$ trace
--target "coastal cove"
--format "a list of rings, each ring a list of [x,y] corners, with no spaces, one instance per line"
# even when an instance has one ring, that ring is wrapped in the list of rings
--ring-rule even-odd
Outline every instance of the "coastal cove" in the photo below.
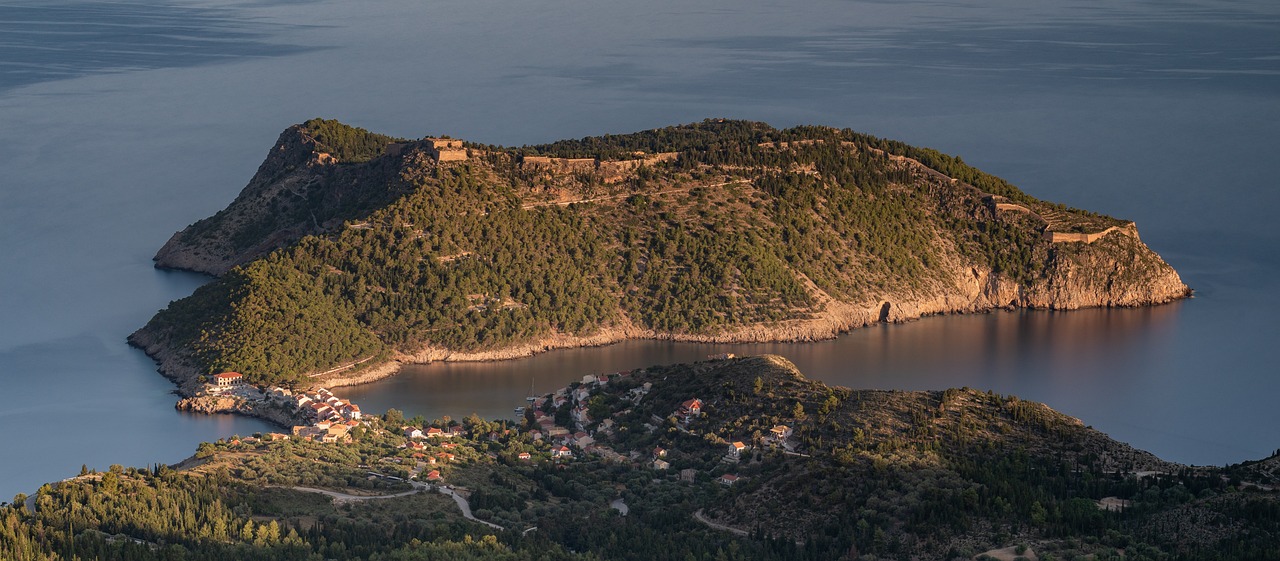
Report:
[[[334,390],[372,412],[394,407],[411,416],[462,418],[474,412],[485,418],[513,418],[512,408],[524,404],[525,395],[536,395],[581,378],[584,374],[616,372],[658,364],[691,362],[724,352],[740,355],[777,354],[788,358],[823,383],[861,389],[920,390],[966,386],[1046,402],[1123,442],[1154,452],[1161,458],[1188,464],[1213,465],[1234,457],[1242,459],[1267,456],[1273,448],[1244,434],[1234,434],[1202,419],[1190,419],[1167,406],[1171,393],[1195,383],[1195,379],[1177,378],[1178,370],[1150,368],[1179,363],[1188,349],[1178,342],[1189,335],[1184,322],[1204,312],[1194,300],[1141,309],[1090,309],[1067,312],[1002,310],[983,314],[935,316],[903,324],[880,325],[854,330],[833,340],[799,343],[721,344],[631,340],[600,347],[555,350],[527,358],[493,362],[441,362],[404,365],[395,377]]]
[[[27,34],[3,53],[12,64],[0,77],[0,170],[6,174],[0,197],[0,395],[6,398],[0,460],[0,500],[90,468],[178,462],[204,441],[277,429],[255,418],[175,412],[174,385],[124,338],[169,302],[188,296],[209,277],[152,269],[151,255],[173,232],[224,207],[241,190],[282,128],[321,114],[392,135],[452,134],[472,141],[516,146],[609,132],[622,133],[716,116],[764,121],[778,127],[823,123],[937,148],[1017,185],[1031,195],[1137,222],[1144,241],[1170,263],[1196,297],[1151,308],[997,312],[935,317],[856,330],[836,339],[804,344],[716,345],[646,341],[556,351],[505,362],[413,364],[391,379],[334,390],[374,414],[392,406],[410,415],[509,418],[531,388],[543,393],[589,374],[701,359],[712,353],[782,354],[816,380],[854,388],[931,389],[966,386],[1039,400],[1117,439],[1173,462],[1219,465],[1266,457],[1280,444],[1278,323],[1280,307],[1280,240],[1270,223],[1280,208],[1272,163],[1280,137],[1280,56],[1273,36],[1279,16],[1275,2],[1145,4],[972,2],[953,5],[819,1],[806,11],[768,3],[662,2],[633,5],[559,4],[538,0],[522,4],[265,0],[249,4],[199,0],[188,11],[159,8],[146,0],[117,9],[113,33],[96,39],[116,55],[87,61],[57,27]],[[198,56],[156,56],[199,49],[150,44],[155,13],[189,27],[188,38],[211,49]],[[89,4],[70,0],[25,7],[24,20],[65,22],[61,11]],[[598,50],[564,39],[583,34]]]

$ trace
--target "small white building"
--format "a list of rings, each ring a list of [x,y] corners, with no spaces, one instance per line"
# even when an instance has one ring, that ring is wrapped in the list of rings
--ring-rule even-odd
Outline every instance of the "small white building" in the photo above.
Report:
[[[213,376],[214,384],[217,388],[221,389],[235,387],[243,384],[243,375],[237,372],[223,372]]]

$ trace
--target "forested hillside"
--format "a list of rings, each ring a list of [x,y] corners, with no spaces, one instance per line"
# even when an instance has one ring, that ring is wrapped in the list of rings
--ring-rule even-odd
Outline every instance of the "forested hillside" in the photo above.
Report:
[[[133,340],[151,353],[177,357],[161,369],[202,373],[233,369],[260,383],[300,383],[306,376],[357,363],[363,366],[456,353],[483,358],[489,353],[642,337],[726,340],[812,339],[876,321],[900,321],[924,314],[1018,306],[1066,308],[1159,303],[1187,293],[1173,270],[1138,240],[1130,223],[1041,202],[951,156],[851,132],[813,126],[778,130],[756,122],[719,121],[521,148],[467,145],[464,160],[441,161],[431,141],[400,142],[330,121],[315,120],[286,131],[259,173],[231,207],[176,234],[157,258],[160,264],[208,270],[222,277],[158,314]],[[1107,233],[1094,243],[1051,243],[1049,231]]]

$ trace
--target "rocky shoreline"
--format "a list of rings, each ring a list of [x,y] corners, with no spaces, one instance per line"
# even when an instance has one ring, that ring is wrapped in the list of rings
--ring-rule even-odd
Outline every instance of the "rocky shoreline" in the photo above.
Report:
[[[1016,308],[1066,310],[1102,307],[1131,307],[1159,305],[1189,297],[1192,292],[1170,267],[1166,276],[1140,290],[1125,288],[1118,294],[1094,292],[1091,299],[1082,297],[1079,290],[1051,290],[1035,292],[990,272],[970,271],[972,281],[957,283],[964,290],[938,293],[927,299],[877,302],[858,305],[837,301],[811,285],[810,289],[824,306],[820,317],[746,326],[717,334],[664,333],[638,327],[629,321],[603,329],[589,336],[557,334],[497,349],[484,351],[459,351],[430,346],[413,353],[396,353],[384,362],[363,365],[356,370],[315,377],[311,386],[340,387],[371,383],[396,375],[406,365],[440,362],[487,362],[525,358],[553,350],[605,346],[629,340],[651,340],[723,344],[783,342],[811,342],[833,339],[857,329],[883,323],[901,323],[936,315],[979,313]],[[202,404],[190,400],[199,390],[201,372],[190,357],[164,344],[164,337],[143,327],[129,336],[129,344],[140,349],[158,363],[158,371],[177,384],[179,393],[185,397],[178,404],[179,409],[210,413],[235,413],[258,417],[283,425],[269,413],[223,404]],[[1080,275],[1064,275],[1078,282]]]
[[[262,404],[256,404],[242,399],[220,396],[196,396],[182,398],[175,403],[175,408],[181,411],[206,414],[237,414],[262,419],[285,429],[301,424],[294,411],[279,407]]]

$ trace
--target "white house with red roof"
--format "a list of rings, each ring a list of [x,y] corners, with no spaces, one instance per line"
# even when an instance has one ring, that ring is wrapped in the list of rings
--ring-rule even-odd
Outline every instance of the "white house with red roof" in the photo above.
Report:
[[[704,407],[704,403],[699,398],[694,398],[681,403],[680,409],[676,412],[676,416],[680,418],[686,423],[700,416]]]
[[[222,372],[213,376],[214,386],[219,389],[224,389],[238,386],[243,384],[243,374],[236,372]]]

